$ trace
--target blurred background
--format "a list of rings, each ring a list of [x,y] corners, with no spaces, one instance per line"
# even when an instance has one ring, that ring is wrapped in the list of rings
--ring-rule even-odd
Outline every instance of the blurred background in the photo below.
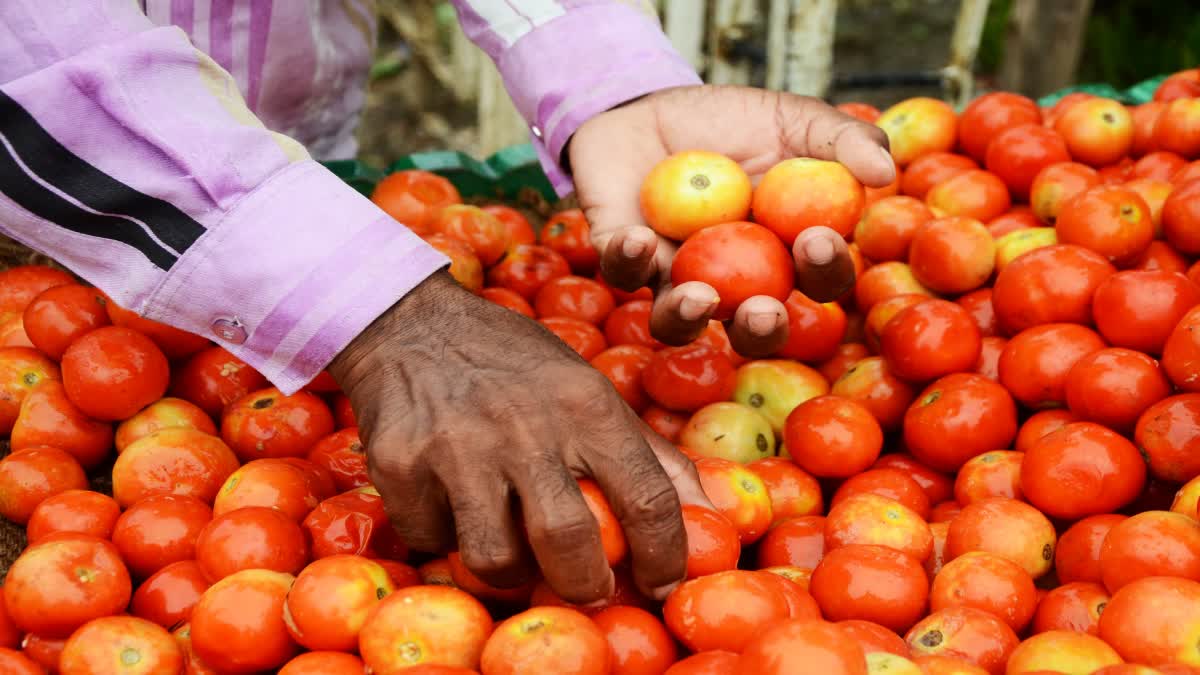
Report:
[[[822,96],[834,102],[864,101],[882,108],[904,98],[925,94],[958,103],[994,87],[1038,97],[1076,83],[1105,82],[1121,89],[1148,78],[1200,64],[1200,0],[699,0],[655,0],[669,36],[709,82],[751,84]],[[460,33],[453,9],[443,0],[378,0],[380,11],[378,47],[366,113],[360,130],[361,159],[380,168],[404,154],[429,150],[458,150],[479,157],[526,139],[525,125],[514,112],[489,61]]]

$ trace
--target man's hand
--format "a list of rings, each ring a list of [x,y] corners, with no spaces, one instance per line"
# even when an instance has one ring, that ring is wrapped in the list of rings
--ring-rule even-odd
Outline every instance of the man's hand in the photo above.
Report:
[[[679,503],[707,504],[693,466],[675,447],[649,430],[624,402],[606,378],[540,325],[462,290],[447,273],[438,273],[423,283],[368,328],[331,365],[329,369],[351,399],[369,455],[370,476],[383,497],[391,521],[411,548],[432,553],[458,549],[466,566],[487,583],[510,588],[533,578],[539,567],[552,588],[568,602],[591,602],[607,596],[615,583],[604,556],[598,527],[578,488],[576,477],[595,477],[620,520],[629,543],[635,579],[643,592],[661,599],[686,573],[686,540]]]
[[[670,266],[677,246],[648,228],[640,213],[639,192],[642,181],[655,165],[677,151],[700,150],[719,152],[739,162],[755,183],[776,163],[797,156],[839,161],[867,186],[882,187],[893,181],[896,175],[884,131],[846,115],[816,99],[743,87],[696,86],[660,91],[591,119],[576,132],[568,148],[578,196],[591,225],[593,241],[601,255],[601,267],[606,280],[615,287],[630,291],[651,283],[658,287],[650,328],[655,337],[668,344],[685,344],[699,335],[713,314],[717,294],[712,287],[697,281],[669,288]],[[824,227],[806,229],[793,245],[799,291],[820,302],[833,300],[854,283],[854,271],[846,243],[836,232]],[[735,350],[748,356],[769,355],[787,340],[787,314],[782,302],[759,295],[742,303],[728,331]]]

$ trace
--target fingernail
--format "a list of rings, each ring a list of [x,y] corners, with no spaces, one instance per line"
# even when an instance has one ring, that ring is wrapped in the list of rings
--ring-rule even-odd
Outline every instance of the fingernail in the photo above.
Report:
[[[692,297],[685,297],[680,303],[679,310],[679,314],[685,321],[694,321],[700,318],[720,301],[717,297],[707,303]]]
[[[825,265],[831,262],[833,259],[835,251],[833,243],[824,237],[816,236],[805,242],[803,249],[810,263],[817,265]]]
[[[895,166],[895,162],[893,157],[889,150],[884,148],[881,146],[877,148],[882,158],[886,163],[890,165]]]
[[[765,336],[771,333],[774,329],[776,325],[777,317],[774,313],[753,313],[748,319],[748,326],[751,332],[760,336]]]
[[[680,584],[674,583],[658,587],[652,591],[652,597],[657,601],[664,601],[667,597]]]
[[[622,244],[622,253],[629,258],[636,258],[642,255],[646,248],[645,243],[628,237]]]

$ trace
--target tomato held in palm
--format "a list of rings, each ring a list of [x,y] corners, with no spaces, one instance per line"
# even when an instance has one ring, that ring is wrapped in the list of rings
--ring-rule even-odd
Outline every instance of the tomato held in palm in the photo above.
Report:
[[[714,318],[718,320],[729,320],[742,302],[753,296],[765,295],[783,302],[791,292],[794,279],[794,263],[786,248],[772,232],[761,226],[746,222],[731,222],[705,228],[691,237],[680,246],[671,267],[671,281],[676,286],[691,281],[701,281],[716,289],[718,302]]]
[[[225,407],[250,393],[269,386],[266,378],[253,368],[221,347],[213,346],[199,352],[186,361],[182,367],[175,372],[171,387],[171,393],[198,406],[212,418],[219,418]]]
[[[62,360],[63,383],[67,397],[84,413],[99,420],[120,420],[128,418],[165,394],[169,381],[169,364],[163,353],[150,339],[134,330],[118,326],[109,326],[94,330],[75,340],[66,351]]]
[[[458,238],[437,233],[424,235],[424,239],[427,243],[450,259],[449,273],[462,287],[472,293],[479,294],[482,290],[484,279],[484,268],[479,258],[467,243]]]
[[[758,573],[741,570],[731,570],[688,581],[678,587],[667,597],[663,611],[666,624],[674,636],[693,652],[719,649],[739,652],[768,626],[788,618],[789,610],[787,602],[777,593],[774,585]]]
[[[11,433],[22,404],[29,392],[41,382],[48,379],[61,380],[61,373],[58,365],[34,349],[27,347],[2,347],[0,351],[0,433],[7,434]]]
[[[72,341],[90,331],[111,324],[105,306],[105,296],[95,289],[78,284],[65,284],[47,289],[33,299],[23,313],[23,325],[30,340],[38,350],[56,360],[60,360]]]
[[[810,584],[810,591],[820,607],[823,616],[832,621],[855,619],[872,621],[897,632],[903,632],[916,623],[925,612],[928,599],[929,581],[919,561],[907,554],[889,547],[873,545],[847,545],[828,552],[814,571]]]
[[[859,220],[865,205],[865,189],[845,167],[836,162],[805,158],[792,158],[777,164],[768,171],[754,190],[752,208],[755,220],[774,233],[790,248],[802,230],[818,226],[826,226],[844,236],[850,234]]]
[[[432,231],[435,216],[445,207],[461,203],[461,197],[458,191],[448,179],[424,170],[408,170],[390,174],[377,184],[371,195],[371,200],[389,215],[418,234],[422,234]]]
[[[1003,181],[1015,199],[1025,201],[1029,198],[1034,180],[1043,169],[1054,164],[1071,161],[1071,157],[1065,141],[1059,133],[1042,125],[1040,121],[1009,128],[996,137],[994,143],[989,144],[986,159],[986,168]]]
[[[752,194],[750,178],[738,163],[718,153],[703,151],[687,151],[674,154],[656,165],[642,183],[639,200],[642,214],[648,224],[662,236],[679,241],[684,240],[704,228],[726,222],[745,219],[749,211]]]
[[[168,494],[147,496],[133,504],[117,519],[111,538],[132,573],[139,578],[146,578],[170,564],[195,558],[197,539],[212,519],[212,511],[205,503],[194,497]]]
[[[539,244],[561,255],[576,274],[587,275],[595,272],[599,264],[599,253],[592,244],[589,224],[581,209],[570,209],[553,214],[545,223],[540,233]]]
[[[997,277],[993,290],[993,304],[999,325],[1004,332],[1011,335],[1034,326],[1056,322],[1067,322],[1087,325],[1091,323],[1093,295],[1102,282],[1116,273],[1116,269],[1100,255],[1083,247],[1065,244],[1040,248],[1023,255],[1005,267]]]
[[[647,611],[636,607],[614,606],[595,614],[592,619],[605,636],[613,656],[613,675],[661,675],[676,661],[677,647],[661,621]]]
[[[507,288],[518,293],[531,302],[544,284],[552,279],[570,274],[571,270],[569,263],[561,254],[547,247],[538,245],[518,245],[510,249],[502,260],[487,272],[487,285]]]
[[[26,524],[43,501],[54,496],[69,491],[87,489],[88,483],[84,470],[73,456],[59,449],[47,446],[34,446],[11,453],[0,460],[0,516],[20,525]]]
[[[1195,178],[1177,185],[1163,204],[1161,219],[1163,231],[1166,239],[1176,250],[1185,255],[1192,256],[1200,254],[1200,194],[1200,178]]]
[[[4,586],[4,598],[8,613],[15,625],[26,632],[49,638],[65,638],[90,620],[123,612],[129,603],[132,587],[129,575],[115,546],[109,542],[93,536],[81,534],[62,534],[48,539],[25,550],[10,567]]]
[[[250,393],[229,406],[223,418],[221,427],[222,437],[242,461],[274,457],[304,457],[317,441],[334,431],[333,416],[328,406],[318,397],[304,390],[285,397],[278,389],[268,388]]]
[[[688,412],[697,410],[710,403],[727,400],[732,397],[736,381],[736,372],[727,355],[705,346],[693,344],[681,347],[664,349],[655,353],[643,372],[642,383],[651,399],[666,409]]]
[[[140,618],[127,616],[110,616],[93,620],[74,633],[64,646],[59,666],[61,672],[94,675],[117,672],[155,674],[182,672],[184,665],[184,656],[180,646],[165,628]],[[118,669],[110,670],[100,664],[119,665]]]
[[[981,551],[996,554],[1018,564],[1035,579],[1044,576],[1053,567],[1056,531],[1045,515],[1029,504],[1012,499],[997,497],[982,500],[965,506],[957,517],[951,521],[946,542],[946,559],[952,559],[970,551]]]
[[[1041,111],[1033,100],[1019,94],[1004,92],[991,92],[974,99],[962,112],[958,120],[958,139],[960,145],[966,153],[978,161],[984,161],[992,141],[1009,129],[1029,124],[1041,124],[1042,118]]]
[[[1113,164],[1128,154],[1132,146],[1134,134],[1134,126],[1131,114],[1123,104],[1112,99],[1096,97],[1082,102],[1067,109],[1055,123],[1054,128],[1062,135],[1073,158],[1090,166],[1101,167]]]
[[[164,567],[144,581],[133,594],[130,610],[132,614],[169,629],[188,620],[196,604],[203,593],[210,585],[198,563],[193,560],[183,560]]]
[[[1066,385],[1066,402],[1071,411],[1082,420],[1095,422],[1120,432],[1132,431],[1136,422],[1147,408],[1170,395],[1171,385],[1155,360],[1143,353],[1123,348],[1107,348],[1092,353],[1079,360],[1068,374]]]
[[[903,428],[906,448],[922,463],[938,471],[955,471],[971,458],[992,449],[1009,447],[1017,434],[1017,411],[1012,396],[1000,385],[980,375],[955,373],[935,381],[921,393],[905,415]]]
[[[902,311],[885,326],[881,336],[881,351],[891,371],[901,378],[915,382],[929,381],[950,373],[971,370],[979,356],[981,345],[980,331],[966,310],[952,302],[936,299],[930,299]]]
[[[1097,252],[1118,266],[1128,265],[1136,261],[1154,238],[1154,226],[1150,211],[1144,200],[1132,190],[1114,186],[1097,186],[1078,195],[1063,205],[1056,224],[1059,241],[1064,244],[1076,244]]]
[[[922,285],[936,293],[958,295],[974,290],[985,284],[992,274],[996,257],[995,242],[985,226],[980,222],[968,217],[945,217],[924,224],[913,236],[909,253],[909,263],[916,278]]]

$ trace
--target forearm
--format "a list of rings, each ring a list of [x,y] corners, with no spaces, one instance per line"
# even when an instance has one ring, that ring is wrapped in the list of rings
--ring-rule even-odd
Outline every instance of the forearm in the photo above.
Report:
[[[154,28],[129,0],[80,3],[67,0],[8,0],[0,5],[0,224],[11,237],[49,254],[129,308],[144,315],[214,339],[288,391],[301,387],[377,316],[446,262],[445,258],[310,159],[300,144],[264,128],[245,106],[229,75],[193,47],[178,28]]]

